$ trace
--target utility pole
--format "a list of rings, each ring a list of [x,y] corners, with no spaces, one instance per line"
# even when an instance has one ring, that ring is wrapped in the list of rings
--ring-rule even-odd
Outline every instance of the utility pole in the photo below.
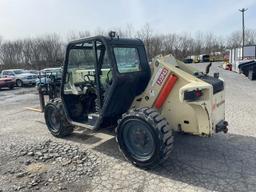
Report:
[[[245,33],[244,18],[244,12],[248,10],[248,9],[243,8],[238,10],[242,13],[242,59],[244,59],[244,45]]]

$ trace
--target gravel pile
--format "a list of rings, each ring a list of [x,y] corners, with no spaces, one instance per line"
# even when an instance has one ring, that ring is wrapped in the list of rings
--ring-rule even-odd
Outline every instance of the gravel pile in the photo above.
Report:
[[[20,162],[11,169],[4,172],[4,175],[12,175],[14,179],[12,180],[13,184],[12,188],[7,190],[23,191],[32,190],[37,190],[42,189],[47,186],[47,190],[51,184],[55,189],[60,190],[65,190],[68,183],[73,183],[80,180],[88,180],[97,174],[97,166],[100,164],[98,156],[94,154],[88,150],[82,151],[76,146],[71,145],[67,144],[58,143],[50,140],[48,140],[35,146],[25,146],[17,153],[15,162]]]

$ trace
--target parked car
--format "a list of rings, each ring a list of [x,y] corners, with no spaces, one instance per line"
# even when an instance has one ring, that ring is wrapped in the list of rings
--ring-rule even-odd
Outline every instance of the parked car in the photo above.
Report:
[[[52,79],[53,78],[57,79],[61,79],[62,75],[62,69],[60,68],[48,68],[41,70],[39,73],[39,77],[36,81],[36,82],[37,87],[40,83],[42,85],[46,84],[45,85],[50,83]]]
[[[210,60],[210,56],[206,54],[201,54],[199,57],[200,62],[209,62]]]
[[[21,69],[9,69],[7,70],[3,70],[1,73],[1,77],[11,77],[15,78],[16,86],[21,87],[24,85],[34,85],[36,84],[36,80],[38,76],[34,74],[26,72],[25,70]]]
[[[38,70],[25,70],[29,73],[30,73],[34,74],[38,76],[40,71]]]
[[[15,83],[16,83],[14,78],[8,77],[4,78],[0,78],[0,89],[4,87],[8,87],[9,89],[13,89],[15,85]]]
[[[193,59],[187,58],[183,60],[183,62],[188,64],[189,63],[193,63]]]
[[[199,63],[200,61],[199,56],[197,55],[193,55],[189,57],[193,60],[193,63]]]

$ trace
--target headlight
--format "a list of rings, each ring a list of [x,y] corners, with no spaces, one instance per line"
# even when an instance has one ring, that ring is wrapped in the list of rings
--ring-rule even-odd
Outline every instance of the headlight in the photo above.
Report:
[[[189,101],[193,101],[198,100],[202,95],[203,97],[203,92],[200,90],[193,90],[191,91],[185,91],[184,94],[184,100]]]

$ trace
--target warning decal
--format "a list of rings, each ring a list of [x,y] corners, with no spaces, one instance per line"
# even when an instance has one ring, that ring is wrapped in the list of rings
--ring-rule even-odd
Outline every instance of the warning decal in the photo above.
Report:
[[[159,76],[158,77],[157,81],[155,82],[159,85],[163,85],[162,84],[164,81],[168,73],[168,70],[165,68],[163,68]]]

